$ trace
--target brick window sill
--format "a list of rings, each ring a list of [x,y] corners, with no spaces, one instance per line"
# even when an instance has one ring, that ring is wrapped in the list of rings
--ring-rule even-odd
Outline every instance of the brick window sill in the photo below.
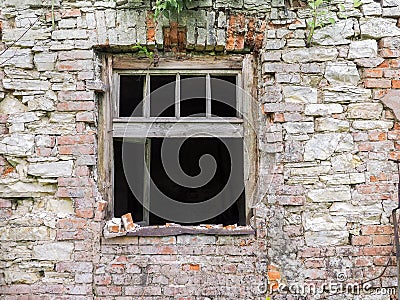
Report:
[[[220,227],[222,228],[203,228],[196,226],[172,226],[168,227],[164,226],[145,226],[147,227],[142,227],[132,232],[127,232],[125,236],[170,236],[185,235],[189,234],[196,235],[200,234],[207,235],[226,235],[224,236],[233,235],[255,235],[255,230],[250,226],[240,226],[232,228]]]
[[[190,235],[203,235],[226,236],[255,235],[255,230],[250,226],[237,226],[218,227],[210,226],[209,228],[205,227],[195,226],[146,226],[137,228],[133,231],[121,231],[117,233],[104,232],[104,238],[111,238],[124,236],[129,237],[162,237],[167,236]]]

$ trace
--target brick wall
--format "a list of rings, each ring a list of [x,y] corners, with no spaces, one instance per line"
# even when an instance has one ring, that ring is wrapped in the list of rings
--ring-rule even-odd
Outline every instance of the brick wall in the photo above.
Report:
[[[180,15],[153,22],[148,1],[56,1],[53,14],[50,1],[23,1],[5,0],[0,3],[0,168],[0,292],[3,298],[27,298],[120,299],[264,299],[267,291],[276,289],[281,281],[288,286],[303,285],[322,286],[327,283],[360,283],[384,274],[370,283],[373,288],[393,288],[396,284],[391,211],[397,204],[399,143],[398,102],[399,74],[398,69],[400,29],[398,23],[400,4],[394,1],[367,2],[357,9],[347,2],[334,4],[330,11],[336,22],[316,31],[312,48],[305,48],[307,8],[285,9],[284,1],[245,1],[199,0]],[[96,54],[103,50],[126,51],[138,42],[182,58],[182,52],[221,55],[252,53],[256,61],[260,121],[258,125],[260,194],[256,208],[257,235],[243,237],[185,236],[104,239],[102,232],[106,219],[107,201],[98,189],[98,100],[102,97],[105,86],[101,81],[102,65]],[[293,290],[278,290],[273,299],[297,299]],[[389,296],[369,296],[362,291],[362,296],[348,295],[351,299],[389,299]]]

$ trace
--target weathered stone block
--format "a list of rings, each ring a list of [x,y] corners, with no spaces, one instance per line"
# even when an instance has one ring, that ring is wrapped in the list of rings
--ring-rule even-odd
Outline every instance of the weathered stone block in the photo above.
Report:
[[[388,107],[392,110],[398,120],[400,120],[400,91],[398,90],[389,90],[387,94],[383,97],[381,99],[382,102]]]
[[[71,242],[56,242],[54,243],[50,243],[39,245],[35,245],[33,248],[33,252],[32,254],[34,259],[41,260],[64,261],[71,260],[72,253],[74,249],[74,244]]]
[[[343,109],[342,105],[338,104],[307,104],[305,108],[305,115],[322,116],[330,115],[333,114],[342,113]]]
[[[317,118],[315,121],[315,131],[324,131],[337,132],[341,132],[348,131],[350,127],[350,123],[348,121],[344,120],[337,119],[331,118]]]
[[[26,112],[27,108],[21,101],[14,97],[10,95],[7,95],[0,103],[0,114],[13,114]]]
[[[38,183],[32,182],[13,182],[11,183],[0,183],[0,197],[7,198],[19,198],[36,197],[40,197],[46,194],[53,194],[57,191],[54,185],[43,185]]]
[[[283,89],[284,101],[290,103],[317,103],[317,91],[315,88],[299,86],[284,86]]]
[[[357,156],[350,153],[345,153],[347,154],[343,154],[337,155],[332,157],[331,161],[333,170],[336,172],[349,172],[353,171],[354,173],[355,168],[359,166],[362,162],[361,158]]]
[[[323,160],[327,160],[334,152],[351,150],[353,147],[353,143],[350,135],[342,133],[325,133],[321,134],[316,134],[305,144],[304,161],[311,161],[316,159]]]
[[[359,103],[355,104],[349,104],[348,107],[346,116],[350,119],[378,119],[381,117],[383,109],[383,105],[380,103]]]
[[[370,18],[366,19],[360,19],[360,25],[361,35],[368,38],[379,39],[383,37],[396,36],[400,36],[400,29],[396,25],[396,20],[392,20],[385,18]]]
[[[337,58],[338,52],[336,48],[311,47],[311,48],[298,49],[284,53],[282,56],[283,61],[290,63],[298,63],[317,62],[321,62],[333,60]]]
[[[321,181],[327,183],[325,184],[334,185],[347,185],[364,183],[365,181],[365,174],[363,173],[350,173],[346,174],[340,174],[328,175],[324,175],[320,177]]]
[[[269,10],[271,8],[271,4],[269,1],[251,0],[244,0],[244,6],[245,10],[250,10],[265,11]]]
[[[324,89],[324,102],[333,103],[341,103],[362,102],[366,102],[372,99],[371,89],[365,89],[356,87],[342,86],[338,86],[336,87],[332,87]]]
[[[322,232],[306,232],[305,235],[306,244],[307,246],[318,247],[330,246],[339,245],[346,245],[348,242],[349,232],[347,231],[326,231]]]
[[[30,134],[13,134],[11,135],[0,138],[0,153],[5,154],[19,156],[25,156],[33,154],[34,139],[34,135]]]
[[[375,129],[386,130],[390,129],[393,127],[394,123],[393,121],[379,121],[365,120],[355,121],[352,123],[352,127],[355,129],[362,130],[377,130]]]
[[[346,20],[342,20],[332,25],[327,26],[322,28],[315,31],[313,38],[314,43],[327,46],[338,45],[349,44],[350,42],[348,38],[354,36],[355,33],[353,28],[354,24],[352,19],[348,19]]]
[[[358,72],[357,68],[355,64],[351,62],[328,62],[325,73],[325,77],[331,85],[357,85],[360,80],[360,76]]]
[[[351,194],[350,187],[346,186],[343,186],[339,187],[333,187],[322,189],[315,189],[311,190],[307,193],[307,197],[313,202],[343,202],[350,201],[351,199]]]
[[[15,79],[3,79],[3,84],[4,88],[12,90],[23,90],[42,91],[46,91],[50,89],[51,82],[44,80],[37,80]]]
[[[304,229],[307,231],[312,231],[316,232],[323,231],[341,231],[346,230],[346,226],[347,222],[346,218],[341,216],[330,216],[328,212],[322,213],[311,214],[313,213],[307,213],[303,216],[304,220]]]
[[[0,66],[4,67],[7,66],[13,66],[19,68],[24,68],[29,69],[33,68],[33,57],[32,50],[28,49],[10,48],[2,52],[2,54],[0,58]]]
[[[367,58],[376,57],[377,55],[378,50],[377,43],[375,40],[363,40],[359,41],[352,41],[350,45],[349,53],[348,54],[348,58],[352,59],[353,58]]]
[[[366,3],[361,6],[361,10],[366,17],[371,16],[381,16],[382,14],[382,7],[380,3],[374,2],[370,2],[372,3]]]
[[[44,53],[39,53],[35,54],[34,60],[36,67],[38,71],[51,71],[55,69],[55,64],[57,57],[57,53],[48,53],[42,52]]]
[[[56,177],[60,177],[64,176],[67,177],[72,175],[73,163],[72,159],[68,161],[51,162],[30,164],[28,167],[28,174],[35,176],[46,178]]]
[[[283,126],[287,133],[292,134],[311,133],[315,132],[314,131],[314,123],[312,122],[286,122]]]

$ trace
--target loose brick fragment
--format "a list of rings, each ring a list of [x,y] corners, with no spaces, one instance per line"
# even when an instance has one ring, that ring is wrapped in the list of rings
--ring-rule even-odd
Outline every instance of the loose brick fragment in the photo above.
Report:
[[[135,229],[135,225],[133,221],[133,219],[131,213],[128,213],[122,216],[121,217],[124,227],[126,231],[131,231]]]

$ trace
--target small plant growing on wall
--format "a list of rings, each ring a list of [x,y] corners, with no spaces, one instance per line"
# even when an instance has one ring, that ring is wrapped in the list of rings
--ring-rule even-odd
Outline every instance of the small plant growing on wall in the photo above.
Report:
[[[326,16],[329,12],[327,8],[322,8],[323,4],[327,4],[327,0],[310,0],[312,1],[308,1],[308,6],[311,10],[312,12],[312,16],[311,21],[308,22],[309,32],[308,36],[307,37],[306,46],[310,48],[313,37],[316,28],[321,28],[325,26],[327,23],[335,24],[335,19],[331,17],[330,18],[326,18]]]
[[[154,17],[156,21],[161,15],[163,15],[168,18],[170,14],[170,12],[174,12],[179,13],[184,9],[186,3],[193,1],[194,0],[156,0],[156,2],[153,8],[154,12]]]

